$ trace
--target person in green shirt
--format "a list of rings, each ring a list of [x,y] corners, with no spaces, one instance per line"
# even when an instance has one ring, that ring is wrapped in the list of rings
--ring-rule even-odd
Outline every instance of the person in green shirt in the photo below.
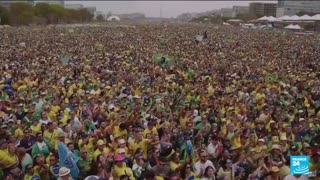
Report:
[[[89,175],[91,170],[92,164],[93,161],[91,157],[89,157],[87,153],[88,153],[86,149],[84,148],[80,150],[80,158],[78,162],[77,161],[77,165],[80,171],[80,176],[79,174],[80,179],[83,178],[84,178]]]
[[[210,123],[209,123],[206,115],[204,115],[203,117],[202,115],[201,121],[196,127],[196,129],[201,131],[202,130],[206,128],[207,127],[209,129],[211,129],[211,127]]]

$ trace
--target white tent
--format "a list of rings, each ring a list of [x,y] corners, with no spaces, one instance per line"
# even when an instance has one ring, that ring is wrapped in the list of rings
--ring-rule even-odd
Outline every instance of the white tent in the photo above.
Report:
[[[268,19],[268,17],[266,16],[264,16],[256,20],[260,21],[264,21]]]
[[[108,21],[120,21],[120,17],[116,16],[115,16],[111,15],[113,16],[108,17],[107,20]]]
[[[318,14],[313,16],[310,18],[313,20],[319,20],[320,22],[320,14]]]
[[[292,16],[289,18],[289,20],[294,21],[300,20],[300,17],[296,15]]]
[[[257,19],[257,21],[265,21],[270,22],[281,21],[281,20],[276,18],[272,16],[266,17],[268,16],[264,16],[264,17]]]
[[[299,20],[302,20],[307,21],[312,20],[312,17],[308,15],[304,15],[300,17],[299,16]]]
[[[284,16],[283,16],[277,19],[283,20],[287,20],[291,18],[290,17],[286,15]]]
[[[222,24],[228,26],[231,24],[223,22]]]
[[[268,18],[268,22],[270,22],[281,21],[281,20],[272,16],[269,16]]]
[[[291,24],[283,28],[288,29],[297,30],[302,29],[299,25],[295,25]]]

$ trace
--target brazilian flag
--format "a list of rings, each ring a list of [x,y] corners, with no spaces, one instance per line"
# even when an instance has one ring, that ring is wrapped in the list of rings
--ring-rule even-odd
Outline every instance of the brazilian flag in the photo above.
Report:
[[[170,66],[174,64],[173,57],[169,56],[170,55],[160,54],[155,54],[152,59],[153,59],[153,62],[161,66],[162,68]]]

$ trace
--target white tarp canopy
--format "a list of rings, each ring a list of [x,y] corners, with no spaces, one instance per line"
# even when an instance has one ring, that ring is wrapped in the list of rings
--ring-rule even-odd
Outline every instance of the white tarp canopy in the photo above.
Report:
[[[300,20],[300,17],[296,15],[292,16],[288,19],[294,21]]]
[[[263,21],[264,21],[268,19],[268,17],[266,16],[264,16],[256,20]]]
[[[277,19],[284,20],[289,20],[290,18],[291,17],[286,15],[284,16],[283,16]]]
[[[295,25],[291,24],[283,28],[288,29],[297,30],[302,29],[299,25]]]
[[[112,15],[113,16],[108,17],[107,20],[108,21],[120,21],[120,17]]]
[[[256,20],[261,21],[265,21],[270,22],[281,21],[281,19],[276,18],[272,16],[266,17],[268,16],[265,16]]]
[[[319,20],[320,22],[320,14],[318,14],[313,16],[310,18],[313,20]]]
[[[228,26],[231,24],[223,22],[222,24]]]
[[[300,17],[299,16],[299,20],[307,20],[307,21],[312,19],[312,17],[308,15],[304,15]]]

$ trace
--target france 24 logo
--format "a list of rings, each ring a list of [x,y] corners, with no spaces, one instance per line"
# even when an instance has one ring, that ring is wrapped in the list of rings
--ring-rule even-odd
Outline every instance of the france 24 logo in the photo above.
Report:
[[[309,156],[291,156],[290,159],[290,174],[298,175],[302,175],[309,174]]]

